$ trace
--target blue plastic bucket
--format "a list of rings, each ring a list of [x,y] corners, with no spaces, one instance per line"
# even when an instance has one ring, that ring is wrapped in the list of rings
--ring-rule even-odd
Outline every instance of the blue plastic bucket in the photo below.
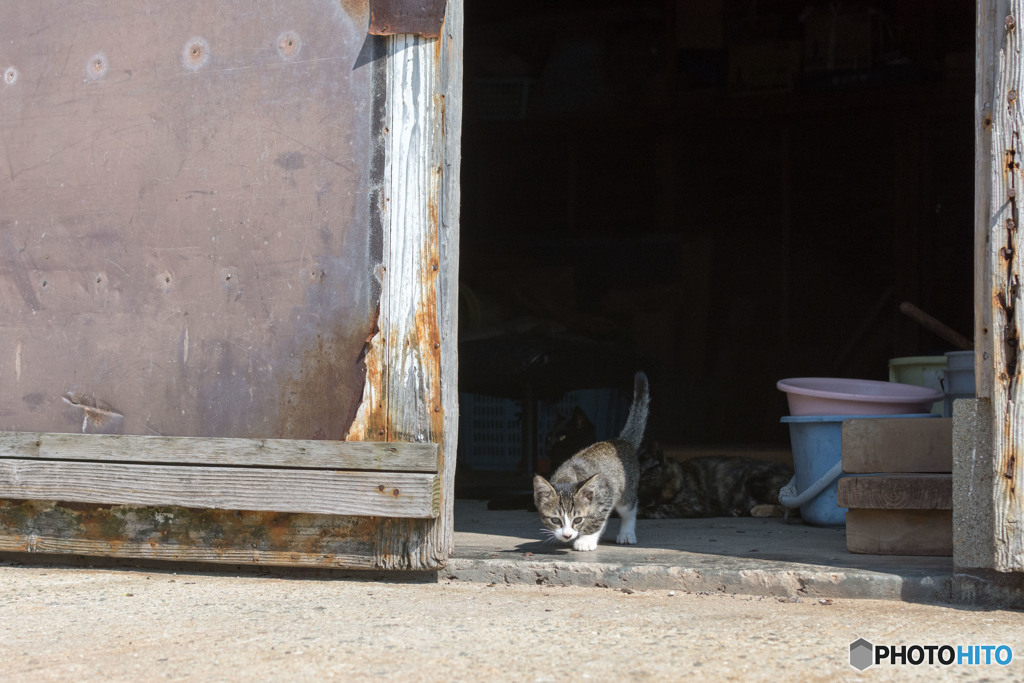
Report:
[[[841,446],[843,421],[850,419],[928,418],[935,416],[927,413],[915,414],[873,415],[832,415],[786,416],[780,419],[789,426],[794,465],[795,483],[798,496],[814,487],[827,484],[818,494],[799,505],[801,516],[808,523],[824,526],[840,526],[845,524],[846,508],[839,507],[837,500],[838,479],[845,475],[836,476],[829,482],[821,481],[841,463],[842,450]]]

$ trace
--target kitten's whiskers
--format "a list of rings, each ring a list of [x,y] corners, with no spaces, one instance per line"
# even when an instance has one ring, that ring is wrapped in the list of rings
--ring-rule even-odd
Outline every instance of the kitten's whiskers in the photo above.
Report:
[[[547,536],[542,542],[544,545],[561,542],[557,534],[554,530],[549,529],[545,527],[542,527],[541,530],[543,534]]]

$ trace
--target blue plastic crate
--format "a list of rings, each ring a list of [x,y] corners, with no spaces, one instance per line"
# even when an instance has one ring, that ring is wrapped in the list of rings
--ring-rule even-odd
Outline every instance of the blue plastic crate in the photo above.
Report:
[[[478,394],[460,393],[459,450],[459,459],[473,470],[514,471],[520,461],[522,452],[521,419],[521,408],[517,402],[509,399]]]
[[[522,459],[522,409],[520,402],[509,399],[478,394],[460,393],[459,461],[473,470],[496,471],[516,471]],[[536,452],[543,456],[545,437],[561,417],[569,415],[575,406],[579,406],[594,424],[597,440],[613,439],[621,430],[628,413],[629,403],[617,389],[593,389],[568,392],[556,401],[539,401],[538,406],[538,428]]]

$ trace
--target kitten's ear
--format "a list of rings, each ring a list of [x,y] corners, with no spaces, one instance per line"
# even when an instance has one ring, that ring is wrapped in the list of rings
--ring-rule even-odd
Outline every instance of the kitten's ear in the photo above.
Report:
[[[577,495],[588,503],[592,501],[596,493],[598,481],[598,475],[595,474],[581,484],[580,485],[577,491]]]
[[[533,482],[534,496],[535,501],[538,505],[543,501],[557,496],[556,492],[549,482],[540,475],[535,475]]]

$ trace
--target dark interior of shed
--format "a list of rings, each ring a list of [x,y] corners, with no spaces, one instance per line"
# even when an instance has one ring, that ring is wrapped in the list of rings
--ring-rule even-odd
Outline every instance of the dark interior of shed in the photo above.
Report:
[[[966,1],[874,0],[867,2],[808,0],[523,0],[511,3],[466,0],[461,195],[460,385],[464,442],[473,397],[553,399],[565,390],[612,386],[627,390],[634,369],[646,369],[652,378],[652,414],[648,433],[664,444],[746,447],[787,446],[786,399],[774,384],[785,377],[818,376],[888,379],[888,359],[954,350],[948,343],[899,312],[900,302],[911,302],[968,337],[973,335],[973,165],[974,3]],[[480,458],[462,442],[459,472],[471,471]],[[524,475],[531,462],[514,465]]]

